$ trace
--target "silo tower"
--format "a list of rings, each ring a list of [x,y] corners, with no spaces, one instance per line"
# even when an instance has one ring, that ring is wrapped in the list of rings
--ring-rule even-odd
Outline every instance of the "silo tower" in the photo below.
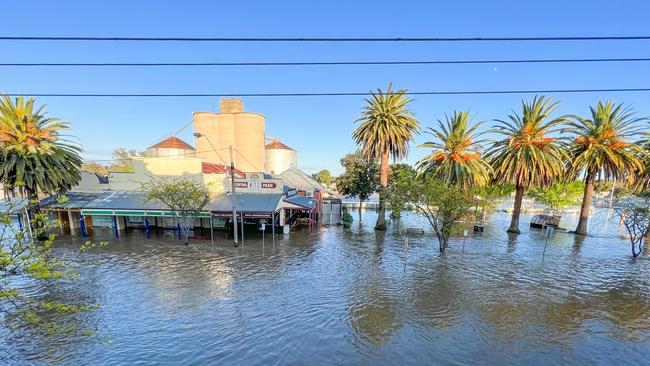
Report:
[[[265,119],[263,115],[244,111],[244,102],[239,99],[221,99],[219,112],[197,112],[193,114],[196,137],[195,143],[196,147],[196,156],[206,162],[230,165],[230,147],[234,147],[233,159],[237,169],[246,172],[262,172],[265,165],[265,151],[264,147],[265,125]]]
[[[265,146],[266,157],[265,172],[273,174],[280,174],[282,173],[290,168],[297,168],[297,151],[284,144],[279,139],[275,138],[270,143]]]

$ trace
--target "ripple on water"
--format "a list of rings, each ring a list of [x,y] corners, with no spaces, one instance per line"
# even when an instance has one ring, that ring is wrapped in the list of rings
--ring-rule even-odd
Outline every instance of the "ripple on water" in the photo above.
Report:
[[[79,322],[98,331],[100,338],[61,336],[44,337],[27,328],[0,328],[0,361],[4,364],[204,364],[475,364],[642,364],[650,348],[650,260],[631,261],[625,240],[616,239],[614,224],[598,233],[604,237],[589,237],[579,241],[569,234],[557,233],[549,241],[543,258],[544,233],[524,229],[520,236],[509,236],[502,231],[508,225],[508,215],[495,215],[486,232],[469,237],[462,248],[462,238],[452,238],[448,253],[440,255],[432,235],[404,235],[398,227],[423,225],[417,220],[391,224],[386,234],[373,231],[374,213],[368,213],[348,231],[338,227],[292,233],[291,239],[280,237],[274,245],[267,236],[264,247],[254,233],[247,236],[244,245],[236,248],[224,241],[186,246],[127,237],[87,256],[102,264],[79,267],[82,277],[78,282],[41,285],[24,284],[31,295],[60,299],[81,299],[102,305],[99,310],[86,314]]]

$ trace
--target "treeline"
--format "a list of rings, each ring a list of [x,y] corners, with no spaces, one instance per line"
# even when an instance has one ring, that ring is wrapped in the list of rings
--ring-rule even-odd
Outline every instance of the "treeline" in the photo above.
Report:
[[[414,187],[426,191],[426,185],[444,185],[445,192],[454,191],[462,193],[471,201],[480,189],[498,188],[498,192],[508,187],[514,188],[515,196],[511,222],[508,232],[519,233],[519,220],[524,191],[531,191],[540,196],[552,196],[553,190],[565,189],[582,191],[580,219],[574,233],[586,236],[589,212],[595,183],[615,180],[638,192],[648,189],[650,178],[650,139],[648,119],[637,115],[632,108],[612,101],[601,101],[590,107],[586,116],[558,114],[560,103],[544,96],[537,96],[529,100],[523,100],[518,110],[502,119],[494,119],[492,128],[483,128],[486,121],[473,121],[469,116],[469,111],[454,111],[423,131],[432,139],[418,146],[429,151],[408,173],[400,172],[410,184],[397,191],[404,192]],[[408,107],[412,100],[407,97],[404,90],[394,91],[390,85],[386,92],[379,90],[367,99],[352,136],[359,146],[358,152],[340,160],[346,171],[335,181],[341,194],[356,196],[365,199],[374,192],[380,192],[380,206],[376,229],[385,230],[385,201],[395,199],[391,194],[391,173],[389,158],[399,160],[407,157],[410,144],[421,131],[420,123]],[[374,174],[378,176],[377,180],[363,179]],[[559,196],[557,204],[566,204]],[[584,182],[575,184],[576,179]]]

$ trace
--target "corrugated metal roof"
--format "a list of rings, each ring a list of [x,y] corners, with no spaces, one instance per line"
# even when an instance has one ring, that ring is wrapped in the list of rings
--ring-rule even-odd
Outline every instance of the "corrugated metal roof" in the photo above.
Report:
[[[284,199],[287,201],[287,202],[307,208],[315,208],[317,204],[315,200],[303,196],[297,195],[295,195]]]
[[[278,176],[283,178],[289,187],[297,189],[303,191],[319,191],[323,189],[323,186],[309,175],[301,170],[294,168],[290,168]]]
[[[23,209],[27,206],[28,200],[24,198],[15,198],[7,200],[0,200],[0,212],[5,213],[11,213],[19,211]]]
[[[102,196],[95,199],[83,206],[84,209],[111,209],[134,210],[140,209],[151,210],[169,210],[166,206],[156,202],[146,201],[144,198],[144,193],[139,191],[109,191]]]
[[[275,212],[278,207],[283,195],[279,193],[275,194],[251,193],[236,193],[236,209],[240,212]],[[220,212],[225,212],[232,211],[233,206],[231,195],[222,195],[212,200],[209,206],[211,211]]]
[[[180,139],[175,136],[171,136],[163,140],[154,145],[153,145],[148,148],[169,148],[176,149],[195,150],[192,146]]]
[[[90,202],[112,192],[103,191],[101,192],[68,192],[63,195],[67,199],[63,200],[59,200],[61,196],[51,196],[46,198],[41,201],[40,206],[44,208],[55,209],[78,209],[83,207]]]

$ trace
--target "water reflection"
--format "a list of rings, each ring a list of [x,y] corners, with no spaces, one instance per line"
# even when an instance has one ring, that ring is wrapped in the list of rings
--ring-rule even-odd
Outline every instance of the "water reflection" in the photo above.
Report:
[[[31,289],[36,294],[61,301],[77,299],[101,304],[101,309],[78,320],[82,325],[96,329],[109,342],[98,342],[96,338],[42,337],[25,329],[0,328],[0,364],[52,363],[82,364],[91,359],[98,364],[176,364],[199,363],[250,364],[406,364],[603,364],[620,363],[643,364],[650,351],[650,261],[645,257],[631,261],[628,242],[620,237],[617,224],[602,225],[597,237],[579,237],[557,231],[549,240],[543,261],[544,232],[525,228],[521,235],[507,235],[508,215],[495,214],[484,233],[469,237],[461,254],[462,238],[453,238],[447,256],[438,255],[437,244],[428,227],[407,214],[383,233],[373,230],[376,214],[368,212],[348,230],[338,227],[296,232],[289,237],[279,236],[274,246],[267,236],[264,248],[259,237],[252,233],[238,249],[226,241],[196,243],[186,247],[174,242],[145,241],[137,236],[124,237],[90,256],[105,262],[101,265],[80,267],[83,279],[77,283],[62,283]],[[405,234],[406,227],[424,228],[425,234]],[[565,224],[569,228],[575,218],[567,217]]]

